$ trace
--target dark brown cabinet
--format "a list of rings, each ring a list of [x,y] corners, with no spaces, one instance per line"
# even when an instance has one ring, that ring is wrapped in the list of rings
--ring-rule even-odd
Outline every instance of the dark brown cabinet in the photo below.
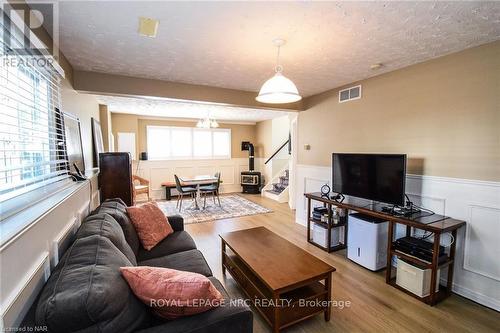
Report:
[[[121,198],[128,207],[134,205],[132,174],[132,161],[129,153],[119,152],[112,153],[99,153],[99,175],[98,180],[100,192],[100,197],[101,203],[105,200],[111,198]]]

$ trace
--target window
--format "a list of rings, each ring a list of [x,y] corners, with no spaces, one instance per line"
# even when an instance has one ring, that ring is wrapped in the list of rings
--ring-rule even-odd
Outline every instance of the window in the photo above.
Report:
[[[207,158],[212,156],[212,131],[208,129],[193,129],[193,156],[204,158],[203,157]]]
[[[212,134],[213,134],[213,155],[219,157],[230,155],[231,146],[226,143],[231,142],[231,137],[229,132],[222,130],[214,130]]]
[[[170,150],[171,154],[170,157],[172,158],[183,159],[188,158],[192,156],[192,129],[188,128],[172,127],[170,130],[170,139],[171,145]]]
[[[185,127],[147,126],[147,146],[149,159],[155,160],[168,159],[172,160],[179,159],[231,159],[231,129],[204,129]]]
[[[157,127],[147,126],[147,143],[148,159],[167,159],[170,155],[170,144],[171,146],[170,137],[170,129],[162,127]]]
[[[62,122],[62,116],[59,110],[60,101],[59,82],[59,76],[53,68],[38,67],[36,63],[11,52],[1,41],[0,46],[3,51],[7,50],[7,56],[4,52],[2,57],[7,59],[0,68],[0,203],[24,193],[61,179],[68,178],[67,161]]]

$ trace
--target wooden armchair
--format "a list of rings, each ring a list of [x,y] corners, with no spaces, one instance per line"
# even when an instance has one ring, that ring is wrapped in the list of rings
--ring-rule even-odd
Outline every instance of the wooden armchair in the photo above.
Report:
[[[136,175],[132,175],[132,180],[134,187],[134,197],[135,197],[139,194],[146,194],[148,199],[148,201],[150,201],[149,190],[149,182],[148,180]]]

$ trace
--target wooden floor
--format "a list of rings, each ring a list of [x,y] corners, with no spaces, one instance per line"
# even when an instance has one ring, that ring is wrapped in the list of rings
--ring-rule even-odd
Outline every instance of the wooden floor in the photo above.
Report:
[[[487,308],[454,294],[433,308],[386,284],[384,272],[374,273],[346,259],[345,250],[329,254],[307,243],[305,234],[306,228],[294,222],[294,212],[288,208],[288,204],[279,204],[272,200],[255,195],[245,195],[245,197],[274,211],[271,213],[186,225],[186,229],[194,238],[199,248],[204,254],[216,277],[225,285],[231,296],[244,298],[229,273],[222,279],[220,255],[220,242],[219,233],[259,226],[264,226],[338,269],[333,275],[333,299],[339,301],[350,301],[351,307],[333,308],[330,322],[325,322],[321,314],[289,328],[284,332],[462,332],[500,332],[500,313]],[[271,332],[270,328],[254,309],[254,332]]]

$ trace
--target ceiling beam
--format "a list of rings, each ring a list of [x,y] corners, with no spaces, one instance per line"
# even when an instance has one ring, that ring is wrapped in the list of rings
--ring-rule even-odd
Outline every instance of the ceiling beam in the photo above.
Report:
[[[177,100],[218,104],[242,107],[255,108],[284,111],[299,111],[303,110],[303,105],[301,101],[295,103],[278,105],[258,103],[255,99],[257,94],[254,92],[182,83],[171,82],[159,80],[133,77],[102,73],[75,70],[73,73],[73,83],[74,89],[80,92],[102,95],[113,95],[120,96],[161,98]]]

